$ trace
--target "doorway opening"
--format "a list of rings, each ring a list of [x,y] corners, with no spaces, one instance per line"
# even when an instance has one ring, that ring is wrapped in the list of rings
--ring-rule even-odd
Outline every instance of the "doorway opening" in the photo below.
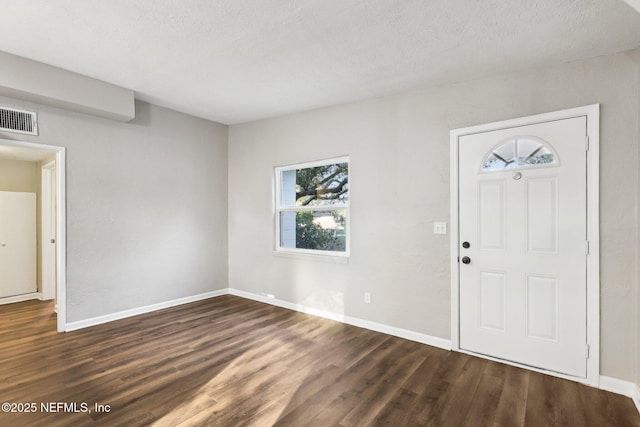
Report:
[[[40,219],[36,225],[40,230],[39,244],[37,250],[40,259],[39,266],[40,286],[39,290],[22,298],[22,300],[37,298],[44,300],[56,299],[55,309],[57,314],[57,332],[64,332],[66,323],[66,222],[65,171],[65,147],[26,142],[0,139],[0,159],[35,163],[41,181],[36,184],[40,188],[39,213]],[[19,296],[14,302],[21,300]],[[8,299],[2,302],[12,302]]]

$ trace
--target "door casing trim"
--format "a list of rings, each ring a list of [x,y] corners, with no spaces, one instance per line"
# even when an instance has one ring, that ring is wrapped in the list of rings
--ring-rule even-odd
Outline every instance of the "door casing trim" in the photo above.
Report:
[[[451,225],[450,229],[451,291],[451,336],[452,350],[502,362],[527,369],[599,387],[600,355],[600,306],[599,251],[600,247],[599,234],[599,124],[600,104],[586,106],[568,109],[456,129],[450,131],[450,217]],[[587,155],[587,236],[589,243],[589,253],[587,257],[587,341],[588,345],[587,374],[586,378],[570,376],[509,361],[504,361],[481,354],[460,350],[459,274],[459,185],[458,178],[459,148],[459,138],[463,136],[571,118],[586,117],[587,121],[588,150]]]

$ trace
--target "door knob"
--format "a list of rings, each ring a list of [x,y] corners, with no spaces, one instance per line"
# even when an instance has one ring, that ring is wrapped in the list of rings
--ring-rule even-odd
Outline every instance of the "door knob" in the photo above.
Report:
[[[462,263],[466,264],[470,264],[471,260],[468,256],[464,256],[462,259]]]

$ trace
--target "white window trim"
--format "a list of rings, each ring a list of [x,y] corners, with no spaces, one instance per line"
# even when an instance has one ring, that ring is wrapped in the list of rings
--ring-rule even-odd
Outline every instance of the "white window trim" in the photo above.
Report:
[[[342,259],[347,261],[350,255],[350,242],[351,226],[350,203],[340,203],[331,205],[306,207],[292,206],[283,207],[281,203],[281,173],[288,170],[301,169],[340,163],[347,163],[349,170],[349,190],[351,190],[351,173],[349,156],[338,157],[314,161],[278,166],[274,168],[275,201],[274,208],[275,237],[274,246],[274,254],[281,256],[294,257],[301,256],[330,261]],[[288,248],[280,246],[281,237],[280,234],[280,212],[293,211],[332,211],[332,210],[342,209],[346,210],[346,225],[345,248],[344,252],[308,249]]]

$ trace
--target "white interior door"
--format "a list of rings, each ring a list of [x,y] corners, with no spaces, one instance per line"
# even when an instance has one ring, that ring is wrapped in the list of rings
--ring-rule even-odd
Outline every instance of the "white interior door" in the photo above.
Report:
[[[36,193],[0,192],[0,298],[37,292],[36,263]]]
[[[56,195],[55,162],[50,162],[41,169],[42,174],[41,189],[41,255],[42,277],[42,300],[48,300],[55,299],[56,295],[56,207],[55,203]]]
[[[587,242],[586,187],[586,117],[572,118],[463,136],[459,138],[459,278],[460,348],[465,350],[578,377],[587,377],[586,356],[586,246]]]

